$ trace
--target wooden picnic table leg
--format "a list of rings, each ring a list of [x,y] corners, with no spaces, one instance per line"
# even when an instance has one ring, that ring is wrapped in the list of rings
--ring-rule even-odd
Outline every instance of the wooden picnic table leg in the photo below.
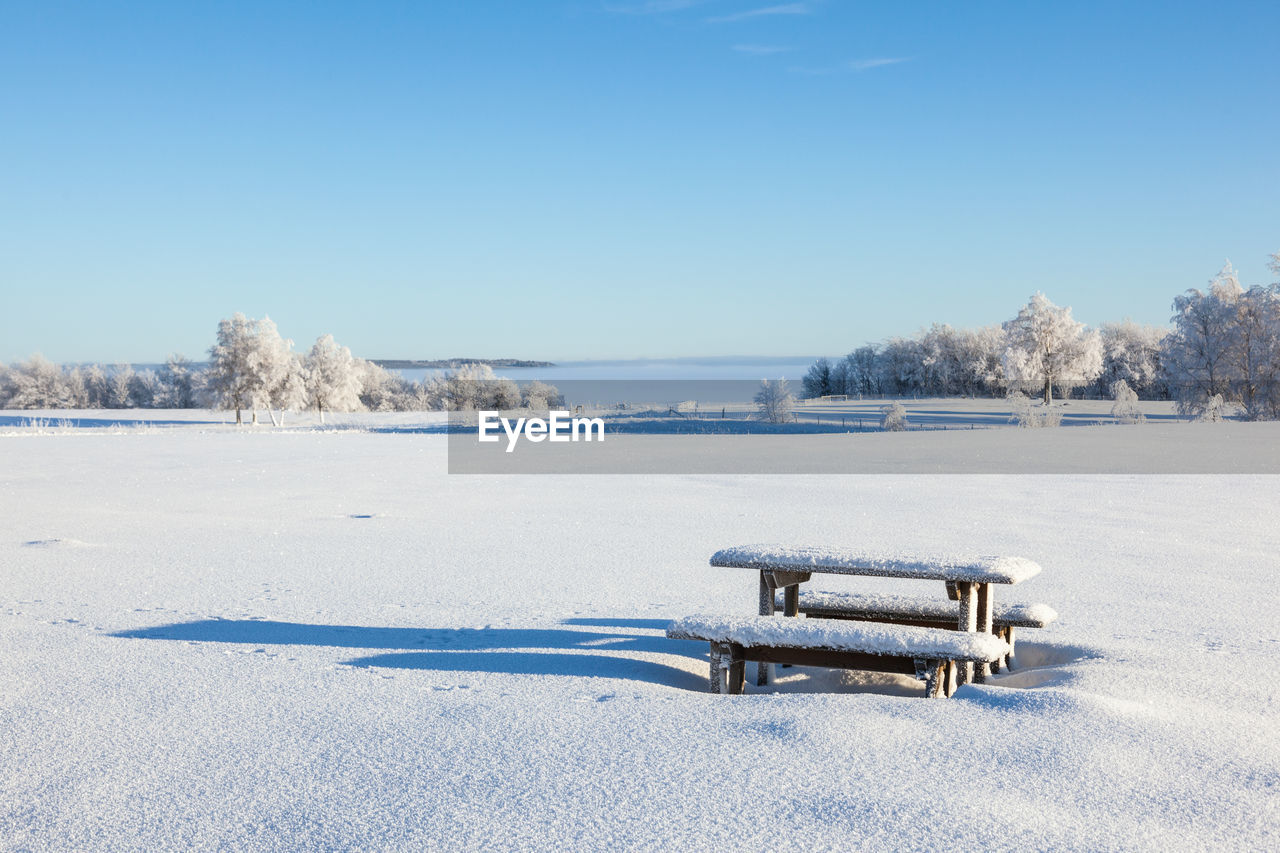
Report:
[[[761,570],[759,574],[759,615],[774,615],[776,609],[774,588],[768,582],[765,571]],[[763,662],[757,662],[757,686],[767,686],[771,680],[771,664]]]
[[[978,585],[977,618],[977,630],[988,635],[993,633],[993,591],[991,583],[983,583]],[[975,683],[985,683],[991,672],[990,663],[981,661],[977,666],[975,678]]]
[[[976,632],[978,625],[978,584],[970,582],[959,582],[957,586],[959,594],[959,616],[958,627],[961,632]],[[959,671],[957,680],[959,685],[969,684],[974,678],[974,665],[972,661],[962,661],[959,665]]]
[[[789,617],[794,617],[798,616],[799,584],[794,584],[784,588],[784,614]]]
[[[944,684],[946,661],[929,660],[924,662],[925,676],[925,683],[924,694],[926,698],[937,698],[944,695]],[[921,662],[917,661],[918,669]]]
[[[745,668],[746,662],[742,655],[742,648],[735,646],[730,646],[730,653],[731,660],[729,668],[729,694],[738,695],[744,693],[745,677]]]
[[[710,645],[710,692],[714,694],[728,694],[733,692],[733,676],[731,670],[731,651],[729,646],[713,641]]]

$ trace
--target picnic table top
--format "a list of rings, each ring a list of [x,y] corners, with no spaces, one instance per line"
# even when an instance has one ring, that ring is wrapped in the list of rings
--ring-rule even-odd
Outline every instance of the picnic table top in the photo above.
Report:
[[[921,579],[963,582],[1015,584],[1033,577],[1041,571],[1041,566],[1026,558],[1009,556],[969,555],[965,556],[866,552],[836,547],[759,544],[732,547],[718,551],[710,558],[710,566],[721,567]]]

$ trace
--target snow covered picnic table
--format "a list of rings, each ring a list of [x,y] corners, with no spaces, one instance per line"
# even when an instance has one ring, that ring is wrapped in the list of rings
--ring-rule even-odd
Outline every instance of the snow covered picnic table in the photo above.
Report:
[[[668,638],[710,641],[710,685],[713,693],[742,693],[746,662],[781,663],[910,674],[925,682],[924,697],[951,696],[954,689],[957,663],[993,662],[1007,652],[1006,643],[993,635],[897,625],[861,623],[827,619],[781,618],[774,616],[728,617],[718,615],[694,615],[674,622],[666,629]]]
[[[799,587],[815,574],[851,575],[944,581],[950,599],[959,603],[954,607],[956,629],[963,632],[996,633],[993,588],[995,584],[1014,585],[1041,573],[1040,565],[1024,557],[976,555],[972,556],[868,553],[846,548],[766,544],[730,547],[716,552],[709,561],[712,567],[745,568],[759,571],[759,615],[773,615],[777,609],[776,590],[783,590],[783,614],[796,617],[801,611]],[[939,602],[910,603],[905,599],[898,600],[895,613],[878,604],[868,608],[855,606],[851,599],[844,604],[845,618],[880,619],[925,625],[937,621]],[[1012,645],[1014,625],[1041,627],[1057,616],[1049,607],[1037,604],[1030,612],[1006,613],[998,632]],[[984,682],[991,671],[991,662],[961,662],[959,683]],[[830,601],[816,601],[813,615],[840,616],[840,608],[819,606]],[[757,685],[770,683],[770,663],[759,663]]]

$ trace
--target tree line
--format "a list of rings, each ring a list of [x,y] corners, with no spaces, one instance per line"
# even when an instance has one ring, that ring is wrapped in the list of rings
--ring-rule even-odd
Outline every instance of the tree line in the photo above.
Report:
[[[58,366],[39,355],[10,366],[0,365],[0,408],[17,409],[109,408],[190,408],[203,406],[234,411],[239,424],[247,411],[252,422],[265,410],[273,423],[282,424],[287,411],[315,410],[323,423],[325,412],[388,411],[546,409],[564,403],[556,387],[537,381],[522,385],[496,376],[488,364],[469,364],[415,382],[355,355],[328,335],[321,335],[306,353],[297,352],[269,317],[254,320],[238,313],[220,322],[207,365],[198,365],[181,355],[171,355],[160,368],[135,370],[129,365]]]
[[[1071,319],[1071,308],[1056,306],[1042,294],[1036,294],[1016,317],[1002,324],[966,330],[936,323],[913,337],[899,337],[860,347],[839,360],[817,359],[803,379],[803,396],[848,395],[873,396],[995,396],[1033,391],[1046,402],[1078,393],[1112,397],[1122,381],[1124,390],[1143,399],[1174,399],[1182,415],[1214,419],[1226,405],[1235,405],[1246,419],[1280,419],[1280,252],[1268,264],[1279,280],[1271,284],[1243,287],[1234,268],[1228,262],[1204,290],[1191,288],[1174,299],[1171,327],[1144,326],[1127,320],[1092,329]]]

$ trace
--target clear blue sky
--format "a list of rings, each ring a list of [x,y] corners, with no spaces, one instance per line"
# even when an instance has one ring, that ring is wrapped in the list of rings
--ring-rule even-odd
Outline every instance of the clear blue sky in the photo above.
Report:
[[[327,331],[365,357],[505,356],[554,359],[839,352],[936,321],[972,326],[1008,319],[1035,289],[1089,321],[1166,322],[1174,294],[1204,283],[1229,256],[1248,284],[1269,282],[1265,256],[1280,249],[1280,3],[912,3],[631,0],[286,3],[110,2],[82,4],[12,0],[0,6],[0,359],[157,361],[172,350],[203,358],[221,316],[269,314],[302,348]]]

